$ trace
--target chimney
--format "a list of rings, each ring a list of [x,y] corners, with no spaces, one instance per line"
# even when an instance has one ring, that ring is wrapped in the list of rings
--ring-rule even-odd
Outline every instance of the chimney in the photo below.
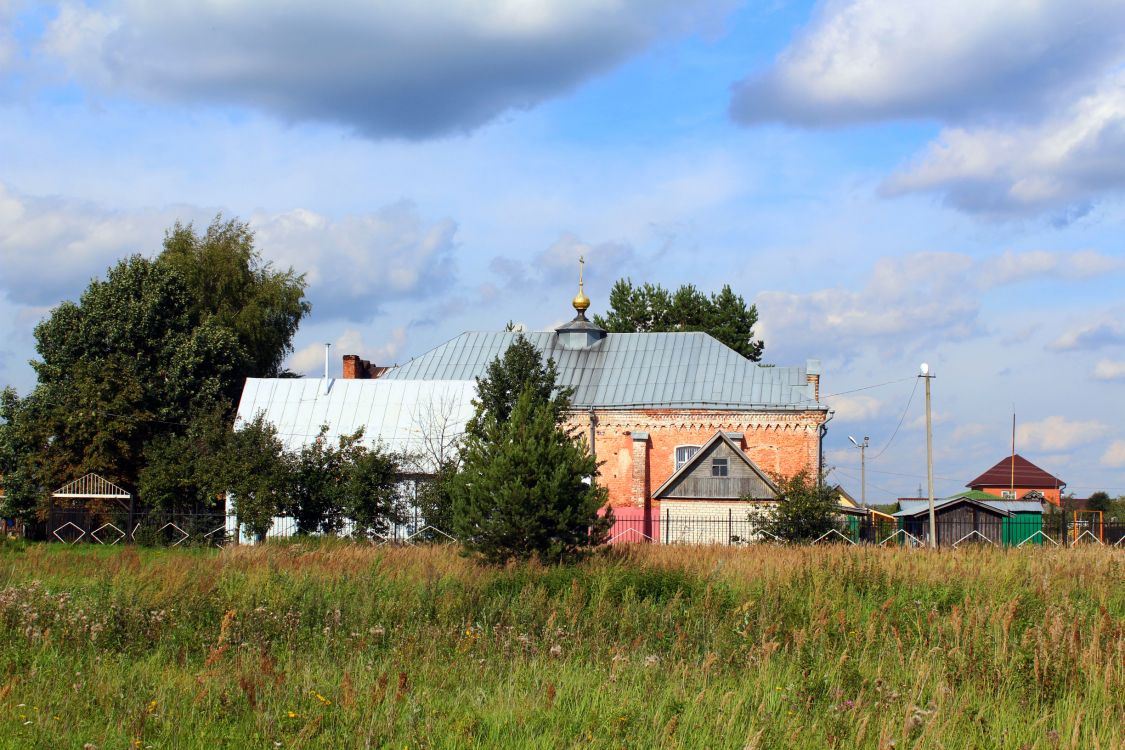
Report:
[[[812,400],[819,402],[820,399],[819,392],[821,369],[820,360],[814,359],[808,359],[806,366],[806,381],[812,388]]]
[[[345,379],[373,379],[378,378],[384,374],[390,368],[386,366],[378,366],[353,354],[343,355],[343,373],[342,377]]]

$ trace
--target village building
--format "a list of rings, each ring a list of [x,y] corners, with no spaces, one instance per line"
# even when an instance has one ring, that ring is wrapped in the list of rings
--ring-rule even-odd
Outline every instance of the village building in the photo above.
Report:
[[[240,421],[263,413],[291,450],[319,435],[321,425],[329,425],[329,438],[364,427],[367,440],[425,455],[418,472],[425,475],[472,415],[475,381],[521,335],[557,365],[559,386],[574,389],[566,426],[585,437],[602,466],[597,481],[608,489],[609,501],[619,518],[658,516],[662,506],[679,514],[726,513],[733,503],[777,501],[777,490],[772,478],[808,471],[815,477],[821,466],[821,446],[829,411],[821,399],[819,361],[788,367],[765,365],[750,361],[704,332],[609,333],[585,318],[590,301],[579,288],[573,320],[549,332],[466,332],[400,366],[380,367],[351,354],[344,357],[344,379],[248,379],[238,411]]]
[[[1008,500],[1021,500],[1030,493],[1037,493],[1048,502],[1056,506],[1061,506],[1061,494],[1067,484],[1017,453],[1006,457],[966,485],[970,489]]]

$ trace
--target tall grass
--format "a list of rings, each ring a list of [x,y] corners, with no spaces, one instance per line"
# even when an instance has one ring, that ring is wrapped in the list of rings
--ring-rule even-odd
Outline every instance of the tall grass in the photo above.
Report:
[[[574,567],[483,568],[446,547],[395,549],[308,542],[210,551],[0,546],[0,745],[7,747],[117,747],[672,748],[1125,748],[1125,555],[1105,549],[928,552],[896,549],[634,547],[606,552]]]

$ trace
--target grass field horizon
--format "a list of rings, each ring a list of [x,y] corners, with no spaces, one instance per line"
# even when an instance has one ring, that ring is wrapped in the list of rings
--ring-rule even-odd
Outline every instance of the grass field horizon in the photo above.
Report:
[[[342,542],[299,541],[213,551],[0,544],[0,617],[4,640],[0,695],[0,747],[94,747],[587,748],[1125,748],[1125,555],[1101,548],[937,551],[869,548],[763,546],[744,548],[634,546],[604,551],[577,565],[485,567],[463,557],[453,547],[379,548]]]

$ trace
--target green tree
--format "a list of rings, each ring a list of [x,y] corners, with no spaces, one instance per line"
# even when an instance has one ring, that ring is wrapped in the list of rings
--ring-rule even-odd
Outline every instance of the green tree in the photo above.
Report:
[[[217,218],[202,236],[189,225],[176,224],[166,235],[163,250],[155,260],[136,255],[114,264],[103,279],[92,280],[77,302],[62,302],[35,330],[39,360],[32,363],[39,382],[18,409],[9,398],[14,428],[8,432],[6,461],[13,485],[43,490],[91,471],[134,491],[149,459],[158,462],[144,483],[157,504],[199,496],[197,456],[184,448],[200,438],[177,442],[172,438],[187,438],[198,418],[218,412],[229,426],[235,403],[246,377],[276,375],[291,346],[291,338],[310,305],[303,300],[304,278],[291,270],[279,271],[261,260],[247,224]]]
[[[483,378],[477,378],[477,398],[473,401],[477,411],[465,428],[468,434],[483,435],[483,416],[489,414],[499,422],[507,422],[523,389],[531,388],[533,399],[550,406],[558,419],[569,407],[572,390],[557,388],[557,367],[553,360],[544,361],[541,352],[524,336],[519,334],[505,352],[490,363]]]
[[[267,533],[275,516],[279,515],[285,504],[283,492],[287,485],[288,463],[276,430],[259,415],[254,420],[227,434],[224,451],[211,467],[216,482],[231,493],[238,522],[254,537],[261,538]]]
[[[752,361],[760,361],[764,348],[764,341],[754,339],[754,328],[759,317],[755,305],[749,305],[726,284],[717,294],[706,295],[691,284],[683,285],[672,293],[658,285],[647,283],[635,287],[629,279],[619,279],[612,288],[609,299],[610,305],[605,317],[595,316],[594,321],[609,332],[704,331]]]
[[[612,513],[600,518],[597,511],[606,504],[607,491],[589,480],[596,474],[597,464],[581,437],[577,440],[560,427],[560,416],[552,401],[544,400],[530,382],[520,395],[507,420],[485,412],[478,433],[467,436],[462,449],[463,467],[453,480],[452,489],[455,532],[465,549],[492,563],[536,557],[548,562],[569,559],[586,549],[604,542],[612,522]]]
[[[439,465],[434,474],[418,484],[417,493],[417,507],[426,524],[446,534],[452,534],[454,529],[453,492],[453,484],[459,468],[455,461],[447,460]],[[427,532],[424,536],[433,541],[449,540],[441,534]]]
[[[292,340],[302,319],[312,310],[310,304],[304,300],[305,277],[291,269],[281,270],[264,261],[254,245],[254,235],[248,224],[233,219],[225,221],[218,215],[201,235],[191,224],[184,225],[178,222],[166,234],[159,262],[175,270],[188,286],[194,311],[204,320],[211,320],[234,333],[245,356],[244,368],[234,384],[239,389],[243,377],[275,377],[283,374],[282,361],[292,350]],[[238,394],[237,390],[230,394],[233,400]]]
[[[5,388],[0,393],[0,486],[3,490],[3,496],[0,500],[0,516],[28,521],[32,520],[40,500],[46,493],[46,489],[42,486],[34,459],[39,456],[39,448],[46,443],[46,436],[37,426],[33,405],[30,399],[20,399],[13,388]]]
[[[235,438],[223,411],[218,409],[196,416],[182,435],[170,432],[157,436],[146,445],[144,451],[144,464],[138,477],[138,490],[148,506],[168,510],[182,509],[195,510],[212,509],[220,504],[226,489],[225,481],[233,472],[225,466],[230,446]]]
[[[336,534],[342,530],[347,518],[354,520],[360,535],[385,534],[392,524],[403,521],[403,502],[400,489],[401,459],[379,446],[369,447],[362,444],[363,430],[347,435],[341,435],[334,443],[327,438],[327,427],[323,427],[316,439],[288,458],[287,511],[296,518],[299,534],[318,532]]]
[[[1089,495],[1087,502],[1087,507],[1091,510],[1103,511],[1103,513],[1109,509],[1112,500],[1108,493],[1104,491],[1098,491]]]
[[[803,470],[791,476],[782,478],[777,483],[780,499],[778,503],[755,508],[750,514],[750,519],[763,530],[775,537],[790,542],[806,542],[813,541],[832,529],[842,528],[837,491],[807,470]]]

